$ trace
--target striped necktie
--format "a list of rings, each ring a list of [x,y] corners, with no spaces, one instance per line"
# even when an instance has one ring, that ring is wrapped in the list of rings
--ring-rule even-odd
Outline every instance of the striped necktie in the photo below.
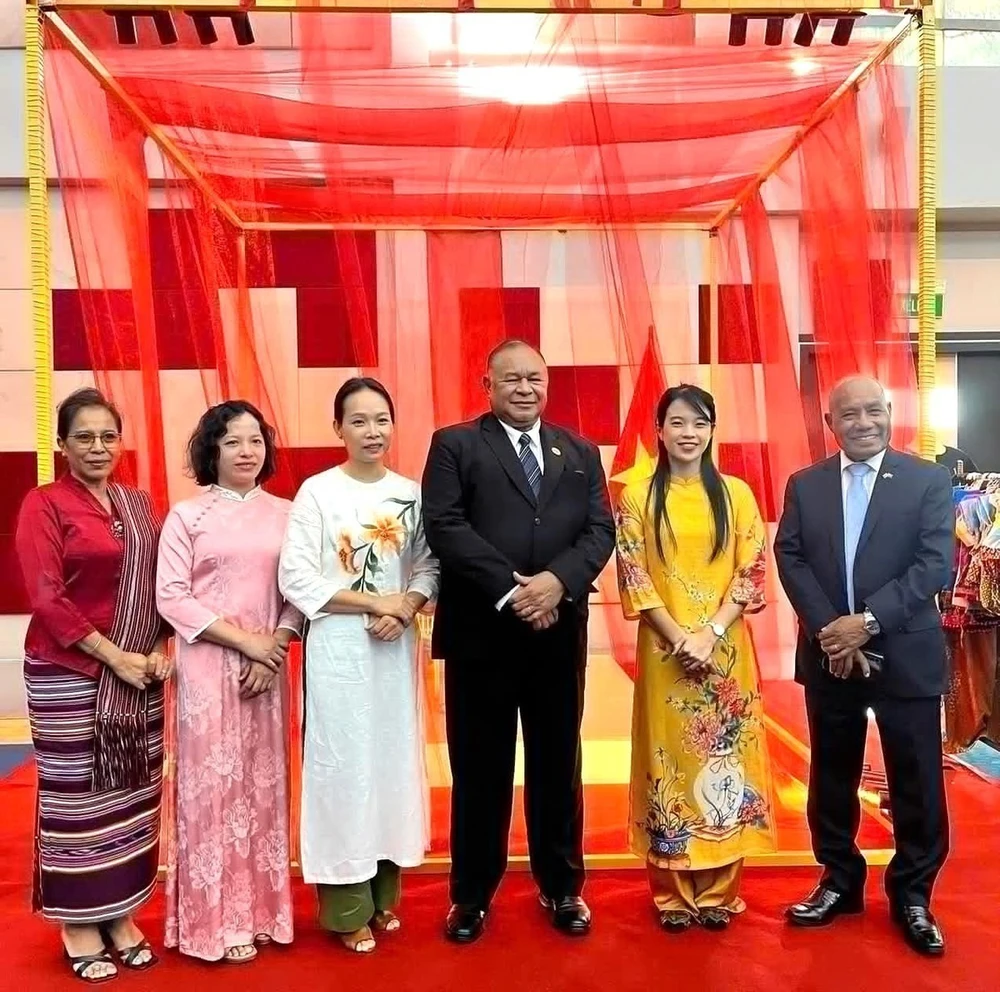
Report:
[[[519,439],[519,458],[531,490],[537,499],[541,484],[541,470],[538,462],[531,448],[530,438],[528,434],[522,433]]]

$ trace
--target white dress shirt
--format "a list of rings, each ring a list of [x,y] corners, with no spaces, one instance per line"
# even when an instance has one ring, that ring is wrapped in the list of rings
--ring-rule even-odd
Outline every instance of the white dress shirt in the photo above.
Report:
[[[540,419],[532,427],[523,429],[512,427],[501,420],[500,424],[511,443],[519,460],[521,449],[520,440],[521,436],[526,434],[529,439],[529,447],[538,462],[541,475],[544,476],[545,467],[540,435]],[[515,586],[496,603],[496,610],[501,611],[519,586]]]

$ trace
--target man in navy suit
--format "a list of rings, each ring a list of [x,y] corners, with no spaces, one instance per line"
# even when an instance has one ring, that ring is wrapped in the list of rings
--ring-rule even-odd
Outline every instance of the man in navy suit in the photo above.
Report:
[[[858,792],[862,776],[869,710],[874,711],[880,733],[889,787],[896,851],[884,878],[892,915],[911,947],[934,957],[944,952],[943,936],[930,911],[931,889],[948,852],[948,826],[943,777],[940,708],[947,681],[947,657],[936,597],[951,578],[954,549],[954,516],[949,472],[943,467],[890,449],[891,407],[879,382],[858,376],[841,382],[831,393],[826,420],[842,452],[791,477],[775,545],[779,576],[800,623],[795,679],[804,685],[812,751],[808,814],[814,852],[824,871],[816,891],[786,912],[790,924],[822,927],[841,914],[862,912],[867,867],[856,842],[861,813]]]

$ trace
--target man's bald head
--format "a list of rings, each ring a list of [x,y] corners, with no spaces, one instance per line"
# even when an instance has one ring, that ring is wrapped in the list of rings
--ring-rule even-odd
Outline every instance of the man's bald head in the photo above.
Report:
[[[828,401],[828,411],[825,418],[840,447],[852,461],[864,461],[877,455],[887,447],[891,434],[891,406],[882,385],[872,377],[856,375],[848,377],[838,382],[831,392]]]

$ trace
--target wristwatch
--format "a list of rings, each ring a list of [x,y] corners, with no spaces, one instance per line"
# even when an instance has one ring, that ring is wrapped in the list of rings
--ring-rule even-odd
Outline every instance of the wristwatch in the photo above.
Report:
[[[866,608],[862,614],[865,631],[872,637],[876,636],[880,633],[881,629],[879,622],[872,612]]]
[[[725,636],[726,628],[718,623],[709,623],[707,626],[713,633],[717,639],[721,639]]]

